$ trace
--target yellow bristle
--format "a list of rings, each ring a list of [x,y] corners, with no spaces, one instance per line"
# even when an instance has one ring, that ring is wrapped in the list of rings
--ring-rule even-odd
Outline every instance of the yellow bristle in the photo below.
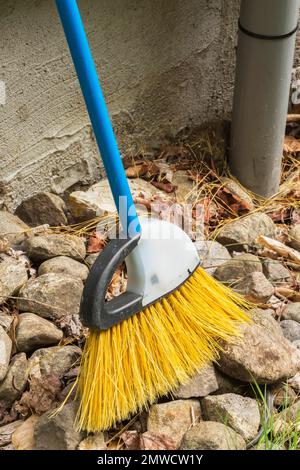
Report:
[[[189,378],[210,361],[216,360],[221,349],[221,342],[240,336],[239,325],[250,320],[244,311],[250,306],[243,298],[208,275],[202,268],[198,268],[192,276],[176,291],[132,317],[106,331],[91,331],[85,345],[78,384],[78,394],[80,398],[80,405],[77,418],[77,424],[80,429],[94,432],[114,427],[116,423],[145,408],[159,397],[175,390],[179,385],[187,382]]]

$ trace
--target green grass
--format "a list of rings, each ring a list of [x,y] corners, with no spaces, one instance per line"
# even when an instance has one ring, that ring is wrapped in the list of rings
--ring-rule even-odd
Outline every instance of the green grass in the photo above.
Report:
[[[300,408],[297,410],[294,403],[287,407],[288,400],[288,396],[286,391],[286,397],[283,401],[282,409],[279,413],[274,407],[270,414],[268,403],[266,396],[266,390],[262,389],[257,383],[254,383],[253,388],[261,409],[262,415],[262,434],[256,446],[257,449],[266,450],[300,450]]]

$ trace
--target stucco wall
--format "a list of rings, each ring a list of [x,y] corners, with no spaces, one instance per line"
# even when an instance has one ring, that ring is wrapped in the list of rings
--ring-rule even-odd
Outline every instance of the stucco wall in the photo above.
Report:
[[[186,126],[195,126],[209,120],[226,116],[230,111],[233,86],[236,28],[239,0],[78,0],[80,5],[97,66],[101,74],[103,87],[120,145],[124,153],[141,146],[148,147],[156,146]],[[0,42],[1,46],[0,79],[6,83],[7,100],[5,105],[0,105],[0,198],[9,208],[13,208],[23,199],[43,189],[59,193],[79,182],[91,182],[99,179],[101,167],[88,119],[65,41],[52,0],[0,0]]]

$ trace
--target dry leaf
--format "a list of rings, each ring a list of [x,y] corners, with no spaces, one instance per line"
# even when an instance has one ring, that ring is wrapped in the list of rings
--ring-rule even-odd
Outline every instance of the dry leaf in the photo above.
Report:
[[[140,436],[140,446],[141,450],[176,450],[176,447],[174,442],[170,439],[163,435],[152,433],[154,432],[147,431]]]
[[[88,254],[96,253],[100,252],[105,246],[107,242],[105,238],[99,234],[98,233],[94,233],[88,240],[87,251]]]
[[[275,289],[275,295],[278,295],[286,298],[294,302],[300,302],[300,292],[294,291],[294,290],[287,287],[278,287],[276,288]]]
[[[126,176],[129,178],[133,178],[144,177],[148,179],[150,179],[160,174],[160,170],[158,166],[154,163],[152,162],[146,162],[146,161],[141,164],[132,166],[126,169]]]
[[[16,450],[33,450],[35,446],[34,435],[34,431],[36,423],[37,423],[38,417],[33,415],[21,424],[15,431],[12,436],[12,444]]]
[[[292,136],[285,136],[284,145],[284,152],[289,153],[295,153],[300,152],[300,140],[299,140]]]
[[[140,435],[137,430],[133,430],[129,431],[124,431],[120,437],[123,441],[125,445],[127,450],[141,450],[140,443]]]
[[[172,184],[172,183],[160,181],[152,181],[151,184],[157,188],[169,194],[175,192],[177,188],[178,187]]]
[[[56,375],[50,375],[39,379],[35,377],[31,377],[29,391],[24,392],[20,400],[15,405],[15,409],[23,416],[28,416],[33,411],[36,415],[41,415],[54,407],[59,402],[59,394],[61,390],[61,381]]]
[[[278,241],[265,236],[260,235],[256,240],[257,243],[261,244],[267,248],[274,251],[283,257],[293,261],[298,264],[300,264],[300,253],[292,248],[288,247],[282,243]]]

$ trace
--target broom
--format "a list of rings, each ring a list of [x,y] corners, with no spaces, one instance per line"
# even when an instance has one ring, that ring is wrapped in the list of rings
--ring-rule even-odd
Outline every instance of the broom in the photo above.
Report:
[[[86,341],[78,382],[78,392],[80,400],[77,422],[79,428],[92,432],[112,428],[119,422],[142,410],[159,397],[173,391],[209,362],[218,358],[222,343],[240,335],[239,324],[249,320],[243,309],[249,307],[244,299],[209,276],[200,266],[200,260],[194,244],[182,229],[166,221],[151,219],[139,221],[122,163],[76,1],[72,0],[56,0],[58,9],[98,144],[123,229],[123,236],[112,240],[103,250],[92,267],[83,292],[80,314],[83,324],[91,329]],[[127,291],[109,302],[105,301],[106,291],[116,269],[125,260],[128,277]]]

